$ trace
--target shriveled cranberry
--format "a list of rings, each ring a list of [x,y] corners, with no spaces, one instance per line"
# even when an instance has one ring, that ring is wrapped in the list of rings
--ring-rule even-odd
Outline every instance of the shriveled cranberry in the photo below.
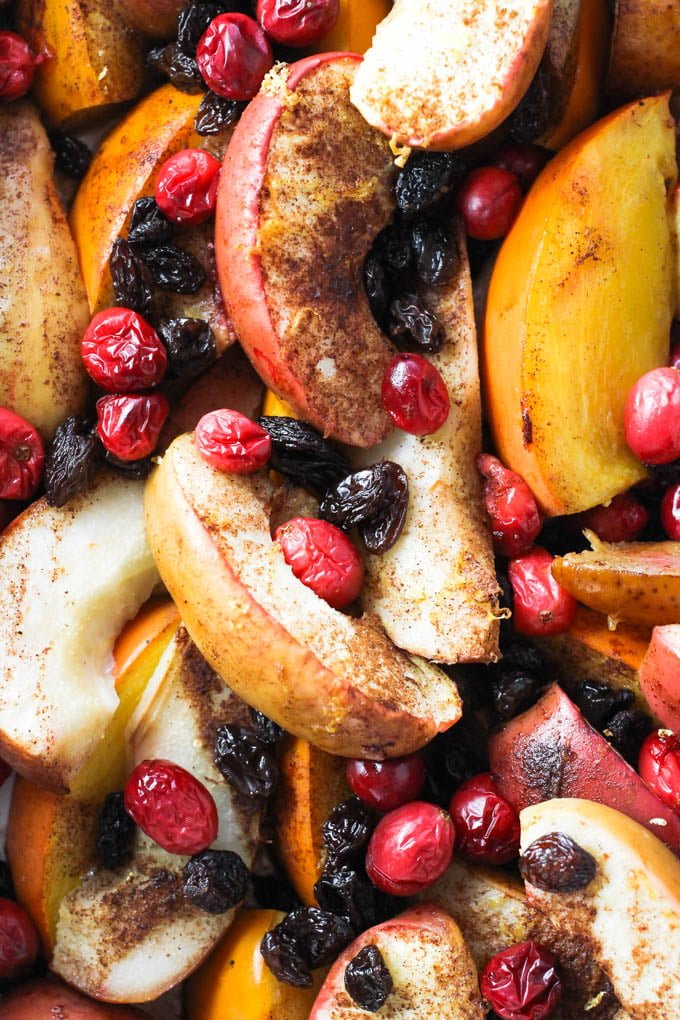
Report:
[[[298,579],[334,608],[340,609],[348,605],[357,598],[363,584],[364,570],[358,551],[345,533],[333,525],[319,519],[297,517],[276,528],[274,539],[280,543],[284,557]]]
[[[264,32],[254,19],[239,13],[225,13],[213,19],[198,44],[196,58],[202,77],[211,90],[222,97],[234,100],[249,100],[256,94],[266,73],[274,65],[271,47]]]
[[[567,630],[573,621],[577,607],[577,601],[557,583],[551,572],[553,556],[541,546],[534,546],[530,551],[511,560],[508,565],[508,575],[513,591],[513,623],[516,631],[527,636],[536,636],[556,634]]]
[[[271,458],[272,442],[269,433],[260,425],[239,412],[231,409],[221,409],[207,413],[201,418],[195,427],[194,440],[197,447],[205,459],[214,467],[222,471],[239,474],[249,474],[263,468]]]
[[[433,804],[421,801],[412,801],[386,815],[377,825],[369,842],[365,865],[368,876],[381,891],[398,896],[415,895],[436,881],[448,867],[452,859],[455,836],[454,825],[449,814]]]
[[[339,0],[263,0],[257,0],[257,19],[264,30],[274,41],[286,46],[297,47],[309,46],[319,41],[333,28],[339,13]]]
[[[29,499],[35,492],[42,478],[45,458],[44,444],[36,429],[26,420],[7,408],[0,408],[0,499],[19,500]]]
[[[625,428],[626,440],[633,453],[645,463],[657,465],[668,463],[680,457],[680,371],[672,368],[663,367],[649,371],[636,382],[628,393],[625,408]]]
[[[515,175],[524,191],[528,190],[552,155],[548,150],[535,144],[517,142],[504,145],[497,153],[493,160],[494,165],[510,172]]]
[[[520,835],[519,816],[512,806],[501,796],[490,774],[484,773],[473,777],[462,784],[451,800],[450,813],[454,824],[456,836],[455,849],[460,855],[469,860],[496,865],[505,864],[519,855]]]
[[[426,769],[421,753],[415,753],[405,757],[389,759],[381,762],[358,759],[348,760],[346,772],[349,787],[363,802],[381,812],[388,812],[417,798],[422,791],[426,777]]]
[[[180,766],[164,759],[147,759],[138,764],[130,775],[124,791],[124,807],[143,832],[169,853],[192,855],[205,851],[218,836],[218,815],[214,799],[206,787],[189,772]]]
[[[221,165],[217,159],[203,149],[189,148],[180,151],[169,157],[161,167],[156,183],[154,195],[158,207],[167,219],[175,223],[188,226],[202,223],[209,219],[214,212]]]
[[[167,364],[167,357],[164,345],[151,325],[138,313],[126,307],[113,307],[101,311],[94,316],[86,330],[81,345],[81,351],[86,370],[98,386],[110,392],[121,393],[137,392],[158,385],[164,376]]]
[[[661,501],[660,510],[661,523],[665,532],[669,539],[676,541],[680,541],[680,483],[676,483],[667,489]]]
[[[608,505],[600,505],[589,510],[580,515],[580,525],[596,533],[601,540],[614,543],[619,542],[632,541],[639,537],[649,521],[649,512],[632,492],[625,492],[614,497]]]
[[[36,929],[31,919],[22,906],[10,899],[1,898],[0,903],[0,979],[4,980],[18,977],[30,970],[38,955],[39,944]]]
[[[658,730],[647,737],[641,747],[638,763],[638,770],[643,780],[661,801],[675,810],[680,812],[680,736],[668,730]]]
[[[397,354],[388,364],[382,382],[382,405],[396,426],[413,435],[428,435],[437,431],[446,421],[450,408],[450,401],[446,386],[438,370],[423,357],[416,354]]]
[[[505,467],[498,459],[488,454],[480,454],[477,459],[477,467],[485,479],[484,490],[485,507],[491,523],[495,551],[501,555],[511,557],[528,551],[541,529],[542,521],[533,493],[521,476]]]
[[[522,194],[518,178],[508,170],[497,167],[481,167],[471,172],[463,182],[457,196],[457,207],[463,218],[467,234],[477,240],[494,240],[502,238],[508,233],[521,204]]]
[[[97,403],[97,432],[103,445],[108,452],[121,461],[136,461],[149,456],[156,448],[160,433],[170,412],[170,406],[166,397],[160,393],[136,394],[103,397]]]
[[[21,98],[28,92],[32,85],[36,67],[46,59],[44,54],[35,55],[24,38],[15,32],[9,31],[0,31],[0,101],[9,102]]]
[[[528,940],[500,952],[489,961],[480,978],[480,991],[502,1020],[542,1020],[550,1015],[559,1001],[562,991],[561,981],[557,969],[557,960],[549,950],[534,940]]]

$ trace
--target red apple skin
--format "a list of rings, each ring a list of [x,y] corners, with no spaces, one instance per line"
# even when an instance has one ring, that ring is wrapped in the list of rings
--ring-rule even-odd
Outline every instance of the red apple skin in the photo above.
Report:
[[[5,1020],[68,1020],[144,1020],[148,1020],[148,1015],[133,1007],[112,1005],[95,1001],[76,991],[60,981],[53,978],[46,978],[23,984],[4,998],[0,1007],[0,1016]]]
[[[680,734],[680,624],[672,624],[654,627],[650,644],[641,664],[639,674],[640,686],[652,712],[659,719],[663,726]]]
[[[662,803],[649,789],[637,773],[586,720],[559,686],[553,685],[532,708],[501,726],[491,737],[489,747],[491,770],[502,794],[518,812],[531,805],[555,798],[579,798],[600,803],[619,811],[645,827],[680,856],[680,816]]]

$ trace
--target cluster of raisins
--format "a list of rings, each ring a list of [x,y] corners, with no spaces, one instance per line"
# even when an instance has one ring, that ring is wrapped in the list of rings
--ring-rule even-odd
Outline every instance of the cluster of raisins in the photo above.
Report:
[[[636,767],[641,745],[653,728],[650,717],[638,709],[634,707],[635,697],[631,690],[612,688],[600,682],[585,678],[577,686],[574,692],[573,699],[585,717],[632,766]]]

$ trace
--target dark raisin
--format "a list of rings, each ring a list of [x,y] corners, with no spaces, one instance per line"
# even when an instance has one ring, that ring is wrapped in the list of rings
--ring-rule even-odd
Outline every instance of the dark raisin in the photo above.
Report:
[[[99,859],[106,868],[116,868],[127,862],[130,857],[135,828],[134,822],[125,810],[122,791],[109,794],[106,798],[99,817],[99,827],[96,848]]]
[[[197,293],[205,283],[206,277],[205,271],[196,258],[185,250],[173,244],[166,244],[151,248],[143,250],[143,258],[148,267],[155,284],[161,288],[175,293],[191,295]]]
[[[379,324],[383,321],[387,311],[388,299],[388,291],[385,271],[382,264],[377,256],[371,252],[366,258],[364,264],[364,286],[373,317]]]
[[[374,243],[373,252],[391,278],[400,276],[411,266],[413,254],[410,229],[405,223],[397,222],[386,227],[378,235]]]
[[[555,105],[552,89],[551,80],[552,72],[546,63],[542,62],[529,88],[516,108],[506,121],[506,125],[513,139],[523,142],[534,142],[544,136],[549,128]]]
[[[347,865],[336,867],[327,864],[314,887],[314,894],[318,905],[322,908],[345,918],[357,934],[393,915],[395,908],[393,898],[382,893],[368,880],[362,867],[361,871]]]
[[[350,464],[341,452],[309,424],[289,417],[264,416],[259,419],[259,423],[269,434],[272,440],[272,450],[271,467],[298,484],[322,493],[351,472]]]
[[[49,141],[55,153],[55,163],[56,169],[68,176],[79,180],[84,176],[90,164],[92,157],[92,152],[86,144],[76,137],[68,134],[56,128],[49,131]]]
[[[229,851],[214,851],[208,850],[192,857],[185,865],[182,872],[184,894],[187,900],[209,914],[222,914],[234,907],[244,899],[250,874],[239,854]]]
[[[426,218],[419,218],[412,226],[411,238],[416,272],[422,281],[429,286],[440,286],[450,281],[458,265],[458,254],[448,229],[442,224]]]
[[[128,242],[137,245],[147,245],[156,246],[169,240],[171,235],[171,225],[158,206],[153,196],[146,196],[136,200],[133,207],[128,234]]]
[[[381,463],[384,470],[385,495],[380,512],[370,519],[359,524],[358,529],[367,551],[375,555],[382,555],[394,545],[402,532],[408,507],[408,480],[406,474],[399,465],[389,461]]]
[[[47,452],[44,476],[47,502],[50,506],[61,507],[78,494],[87,490],[92,484],[100,452],[100,444],[87,422],[79,416],[70,416],[58,428]]]
[[[362,855],[366,847],[376,822],[374,812],[357,797],[352,796],[334,807],[330,815],[323,825],[322,832],[323,843],[328,855],[328,860],[333,868]]]
[[[123,461],[107,451],[104,458],[106,463],[117,473],[130,480],[145,480],[149,475],[153,466],[153,462],[151,457],[146,457],[138,460],[130,461]]]
[[[396,186],[396,197],[397,205],[401,213],[408,217],[429,209],[446,195],[463,177],[466,171],[465,164],[458,154],[452,153],[419,151],[412,153],[405,166],[398,175]]]
[[[217,729],[214,756],[217,767],[230,784],[244,797],[254,802],[254,810],[258,806],[257,802],[270,796],[274,790],[279,776],[278,764],[270,745],[261,739],[253,730],[243,726],[233,725],[223,725]]]
[[[370,552],[385,552],[397,541],[403,527],[408,503],[408,481],[402,468],[393,462],[383,461],[368,468],[352,473],[328,490],[319,507],[320,517],[346,530],[358,525],[366,546]]]
[[[648,470],[652,472],[655,482],[663,488],[680,482],[680,459],[661,465],[645,465]]]
[[[265,935],[261,943],[261,953],[265,962],[279,980],[300,987],[310,987],[312,983],[310,970],[329,964],[355,938],[352,929],[343,918],[315,907],[302,907],[293,911]]]
[[[513,718],[530,708],[539,698],[544,682],[542,678],[520,669],[507,668],[492,672],[489,678],[492,703],[495,716],[499,721],[505,721]]]
[[[488,769],[488,763],[484,754],[485,744],[474,740],[461,733],[460,725],[454,728],[458,733],[451,731],[440,734],[432,740],[425,750],[427,765],[427,777],[424,798],[448,809],[453,794],[467,779]]]
[[[182,52],[175,42],[168,45],[154,48],[148,54],[146,60],[147,67],[167,77],[174,86],[181,91],[190,94],[197,94],[205,91],[206,87],[195,59]]]
[[[253,730],[261,741],[270,745],[276,745],[281,738],[283,733],[283,729],[261,712],[250,707],[249,712]]]
[[[245,107],[246,103],[228,99],[209,91],[202,99],[195,117],[194,127],[197,133],[202,136],[209,136],[217,134],[238,121]]]
[[[215,336],[210,326],[204,320],[193,318],[178,318],[160,321],[156,330],[166,346],[170,373],[176,377],[189,380],[198,376],[213,364],[217,357],[217,345]]]
[[[616,713],[602,732],[605,737],[609,742],[628,763],[635,767],[637,763],[642,743],[653,728],[651,720],[645,713],[633,708],[628,708]]]
[[[313,983],[310,967],[297,943],[293,936],[281,931],[277,931],[278,926],[265,934],[260,945],[261,956],[267,966],[279,981],[296,987],[309,988]]]
[[[435,353],[441,350],[445,336],[445,330],[439,319],[425,307],[423,303],[416,295],[408,294],[395,300],[390,304],[387,322],[387,332],[390,337],[400,348]]]
[[[393,989],[393,979],[380,951],[376,945],[367,945],[347,965],[344,976],[345,989],[353,1001],[363,1010],[373,1013],[378,1011],[386,1002]]]
[[[223,4],[209,1],[207,2],[190,2],[180,11],[177,24],[177,44],[180,50],[188,56],[195,57],[197,44],[213,19],[224,12]]]
[[[132,309],[142,315],[148,315],[152,299],[153,279],[146,264],[128,241],[119,237],[114,243],[109,261],[115,299],[116,303]]]
[[[634,700],[634,693],[627,689],[616,689],[594,680],[586,679],[579,683],[574,694],[574,701],[590,724],[598,730],[602,730],[618,711],[632,706]]]
[[[15,899],[15,894],[12,876],[10,868],[6,861],[0,859],[0,897],[7,899]]]
[[[551,892],[573,892],[584,888],[594,879],[597,869],[595,859],[568,835],[560,832],[550,832],[538,838],[528,846],[520,858],[519,867],[523,878],[531,884],[544,891]]]

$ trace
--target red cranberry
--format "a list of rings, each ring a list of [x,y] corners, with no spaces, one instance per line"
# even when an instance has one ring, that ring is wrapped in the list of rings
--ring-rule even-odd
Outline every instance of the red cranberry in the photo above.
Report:
[[[153,328],[145,319],[133,310],[123,307],[112,307],[96,314],[91,321],[82,340],[81,351],[86,370],[98,386],[107,391],[121,393],[135,392],[153,387],[160,383],[165,373],[167,362],[166,349]]]
[[[513,591],[513,621],[516,632],[530,636],[536,636],[556,634],[567,630],[573,621],[578,603],[567,591],[560,586],[551,573],[552,555],[542,547],[536,546],[527,553],[510,561],[508,567],[508,575]]]
[[[221,165],[217,159],[204,150],[196,148],[180,150],[164,162],[159,172],[155,188],[155,199],[163,214],[172,222],[187,226],[200,224],[208,220],[214,212]]]
[[[38,954],[39,944],[36,929],[31,919],[22,906],[10,899],[0,898],[0,979],[4,980],[16,978],[26,973],[33,966]]]
[[[212,91],[225,98],[242,101],[251,99],[257,92],[266,73],[273,66],[273,54],[265,33],[255,20],[243,14],[227,13],[214,18],[198,44],[196,58],[202,77]]]
[[[359,594],[363,583],[364,571],[362,561],[356,548],[344,532],[330,523],[319,519],[298,517],[293,519],[278,527],[273,538],[280,543],[286,561],[298,579],[334,608],[341,609],[353,602]]]
[[[592,530],[603,541],[614,543],[632,541],[639,537],[649,521],[649,512],[630,491],[615,496],[607,506],[601,505],[584,512],[580,517],[581,526]]]
[[[41,480],[44,466],[45,452],[43,442],[36,429],[25,419],[6,408],[0,408],[0,499],[17,500],[25,500],[33,496]]]
[[[562,991],[561,981],[557,969],[557,960],[549,950],[537,942],[530,940],[507,948],[492,958],[484,969],[480,981],[480,989],[484,997],[502,1020],[542,1020],[550,1015],[559,1001]]]
[[[446,870],[451,862],[455,837],[454,825],[449,815],[436,805],[420,801],[413,801],[387,814],[377,825],[369,842],[365,865],[370,880],[384,892],[399,896],[415,895],[437,880]]]
[[[206,787],[189,772],[180,766],[164,759],[146,759],[136,766],[129,778],[124,791],[124,808],[142,831],[169,853],[193,855],[205,850],[216,840],[218,829],[218,815],[214,799]]]
[[[510,172],[518,179],[523,190],[527,191],[551,157],[551,153],[540,146],[528,143],[508,143],[499,150],[493,161],[494,165]]]
[[[660,730],[649,735],[641,746],[638,764],[639,773],[646,784],[662,802],[676,811],[680,811],[680,736],[667,730]]]
[[[450,811],[456,834],[455,848],[463,857],[472,861],[494,865],[503,865],[519,856],[520,838],[520,826],[518,814],[500,794],[490,774],[486,773],[473,777],[462,784],[451,800]]]
[[[312,45],[320,40],[333,28],[339,13],[339,0],[263,0],[257,0],[257,18],[265,32],[277,43],[292,47]]]
[[[413,435],[428,435],[437,431],[446,421],[451,408],[447,388],[438,370],[423,357],[417,354],[397,354],[388,364],[382,383],[382,406],[397,427]]]
[[[145,395],[139,394],[129,395],[107,396],[97,401],[97,432],[106,450],[119,460],[126,461],[139,460],[150,455],[156,448],[160,433],[170,412],[170,406],[165,396],[159,393]]]
[[[522,196],[520,185],[516,176],[509,171],[498,167],[483,167],[472,171],[463,182],[457,196],[457,206],[463,218],[467,234],[475,240],[494,240],[502,238],[507,234],[520,207]]]
[[[485,507],[491,523],[495,551],[500,555],[511,557],[528,551],[541,529],[542,521],[533,493],[521,476],[508,469],[496,458],[487,454],[480,454],[477,459],[478,468],[485,479],[484,490]]]
[[[221,471],[239,474],[249,474],[257,471],[266,466],[271,456],[272,444],[268,432],[255,422],[239,412],[231,409],[222,409],[209,412],[200,419],[195,428],[194,437],[195,444],[203,456],[212,466]]]
[[[0,31],[0,101],[9,102],[21,98],[28,92],[32,85],[36,67],[46,59],[44,54],[35,55],[24,38],[12,31]]]
[[[642,376],[631,389],[626,400],[625,413],[626,442],[638,458],[647,464],[666,464],[680,457],[680,372],[672,368],[656,368]]]
[[[426,770],[421,753],[415,753],[406,757],[389,759],[379,762],[369,760],[353,759],[348,762],[346,772],[349,787],[363,802],[381,812],[387,812],[410,802],[417,798],[422,791],[426,777]]]
[[[663,528],[669,539],[676,541],[680,541],[680,483],[676,483],[668,488],[664,494],[660,507],[660,515]]]

